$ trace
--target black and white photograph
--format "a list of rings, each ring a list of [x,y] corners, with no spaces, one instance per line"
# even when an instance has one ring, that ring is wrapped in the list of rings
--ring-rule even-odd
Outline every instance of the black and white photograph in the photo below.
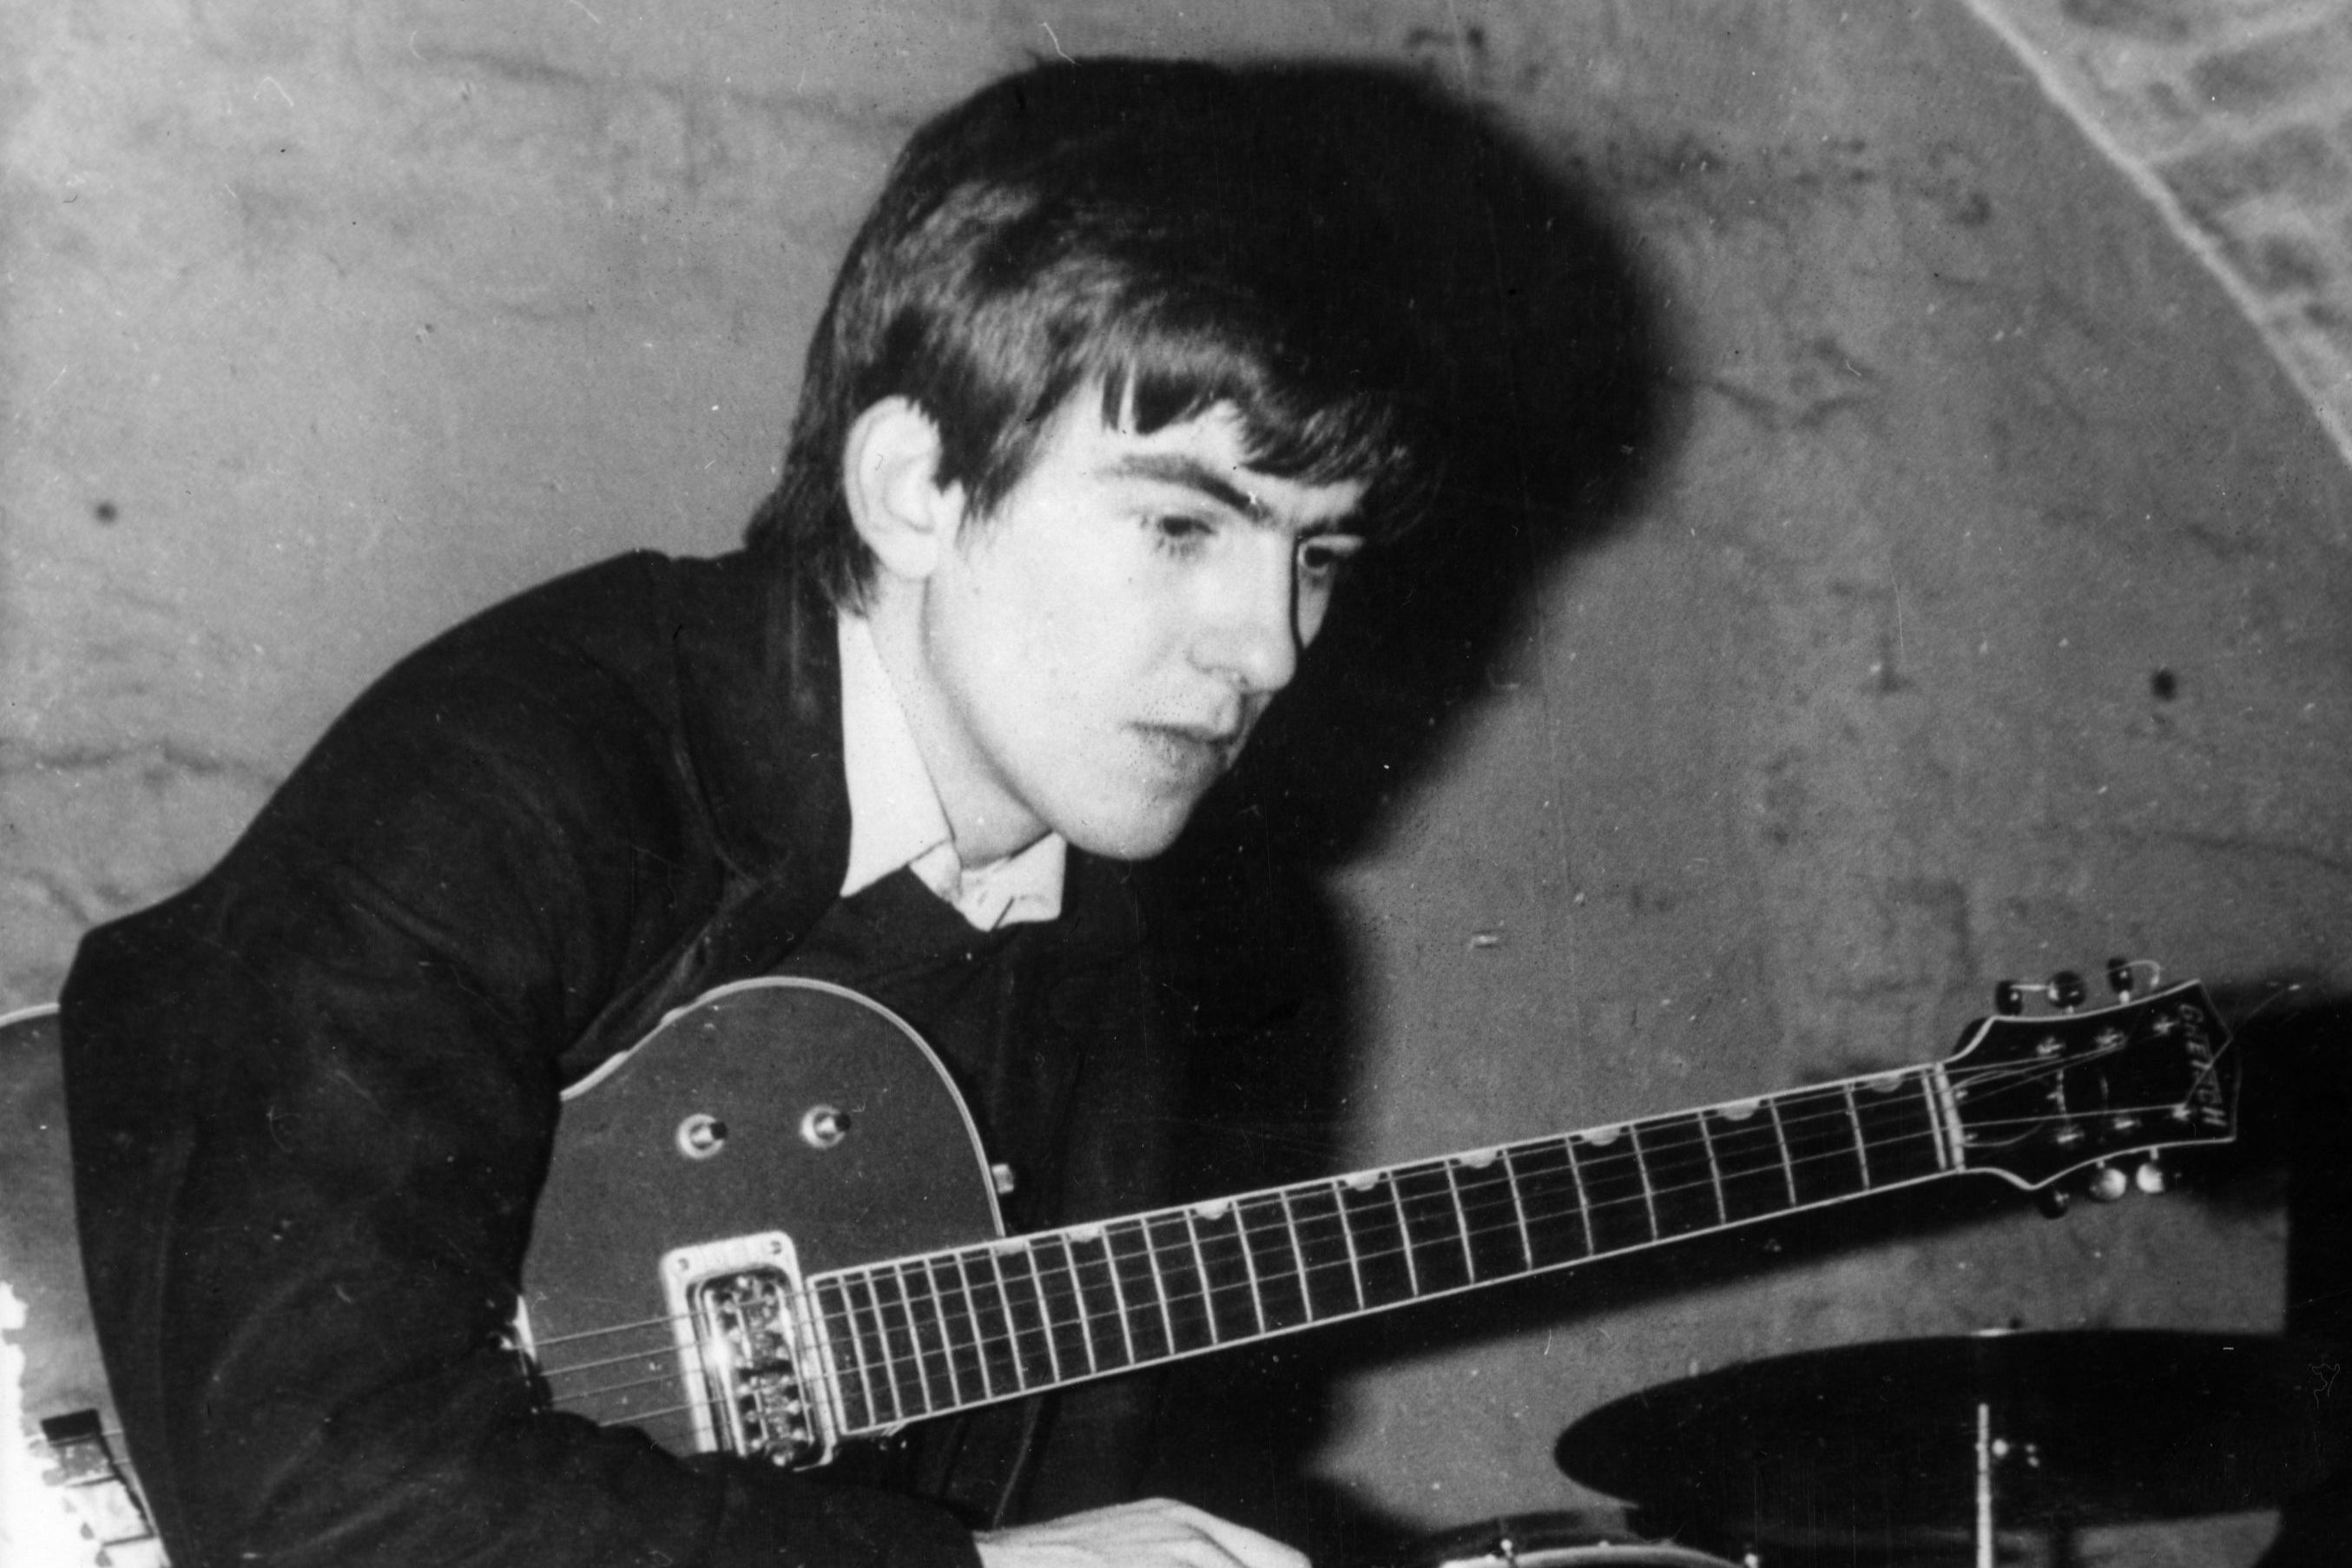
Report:
[[[2281,0],[0,0],[0,1568],[2343,1568],[2352,1533],[2352,3]]]

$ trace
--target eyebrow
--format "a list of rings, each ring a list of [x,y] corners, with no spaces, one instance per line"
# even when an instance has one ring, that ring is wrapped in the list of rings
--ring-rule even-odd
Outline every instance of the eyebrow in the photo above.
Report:
[[[1189,489],[1204,495],[1262,526],[1276,522],[1272,510],[1261,499],[1230,481],[1215,468],[1190,455],[1169,453],[1125,454],[1104,470],[1113,478],[1139,478]],[[1314,521],[1300,530],[1302,536],[1339,531],[1347,523],[1348,516]]]

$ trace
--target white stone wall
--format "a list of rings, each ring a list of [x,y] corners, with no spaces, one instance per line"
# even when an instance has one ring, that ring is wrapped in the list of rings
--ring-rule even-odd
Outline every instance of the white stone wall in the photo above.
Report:
[[[1974,0],[2048,86],[2137,176],[2256,321],[2315,403],[2339,445],[2352,454],[2352,8],[2339,0]]]

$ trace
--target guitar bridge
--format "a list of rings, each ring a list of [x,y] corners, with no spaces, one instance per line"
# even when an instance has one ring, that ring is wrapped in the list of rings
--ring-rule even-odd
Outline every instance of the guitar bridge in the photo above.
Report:
[[[662,1273],[678,1345],[686,1401],[700,1449],[765,1458],[782,1468],[821,1465],[832,1458],[834,1421],[821,1373],[824,1348],[811,1342],[794,1309],[800,1299],[800,1275],[792,1241],[782,1233],[763,1233],[679,1248],[663,1256]]]

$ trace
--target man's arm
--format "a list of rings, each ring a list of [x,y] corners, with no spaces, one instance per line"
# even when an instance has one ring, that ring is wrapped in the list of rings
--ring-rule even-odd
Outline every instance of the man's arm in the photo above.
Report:
[[[1266,1536],[1185,1504],[1163,1499],[1151,1499],[1084,1512],[1035,1524],[981,1534],[976,1540],[983,1568],[1307,1568],[1305,1555]]]

